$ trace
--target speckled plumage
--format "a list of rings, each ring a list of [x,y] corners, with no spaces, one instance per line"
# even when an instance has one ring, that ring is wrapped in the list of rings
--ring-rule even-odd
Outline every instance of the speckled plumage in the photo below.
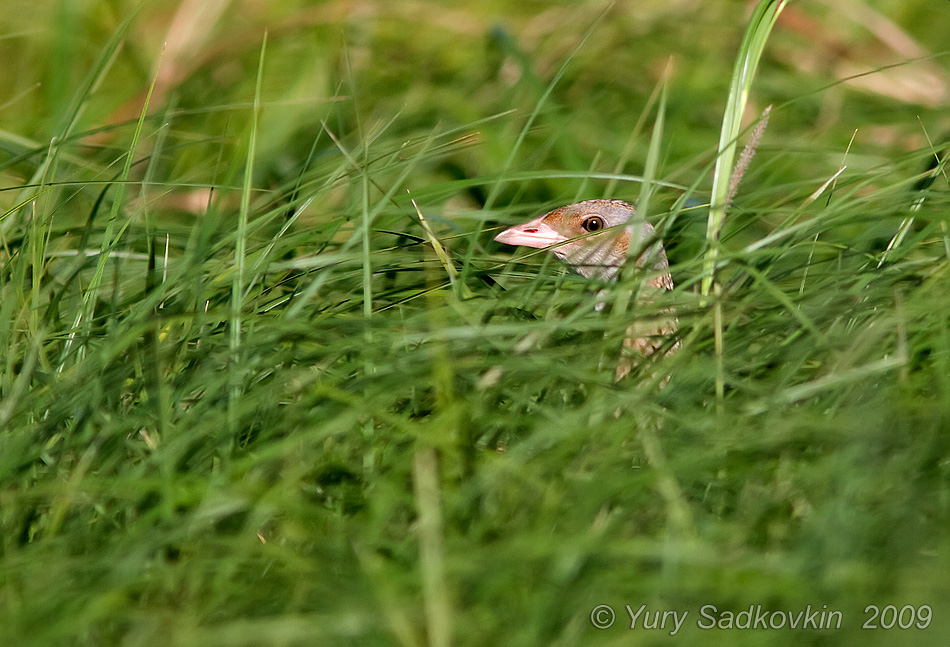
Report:
[[[542,249],[549,248],[552,253],[578,273],[587,277],[610,281],[615,280],[620,269],[627,260],[631,241],[636,241],[636,250],[641,248],[656,236],[653,227],[638,215],[634,207],[624,201],[599,199],[585,201],[561,207],[529,222],[509,228],[497,235],[494,240],[507,244],[528,246]],[[677,321],[670,311],[670,318],[657,322],[636,322],[630,326],[615,376],[618,381],[630,372],[635,356],[647,357],[664,346],[666,339],[677,330]],[[673,286],[665,250],[658,240],[642,252],[635,262],[640,269],[648,265],[657,273],[646,281],[647,285],[660,290],[671,290]],[[651,298],[649,290],[643,290],[640,296],[640,304],[650,303]],[[676,351],[680,342],[675,342],[668,352]]]

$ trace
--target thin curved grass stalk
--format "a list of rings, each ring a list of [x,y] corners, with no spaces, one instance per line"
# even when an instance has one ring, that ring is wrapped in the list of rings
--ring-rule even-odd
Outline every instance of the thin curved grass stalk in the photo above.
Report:
[[[237,372],[240,361],[242,322],[242,311],[244,299],[244,281],[248,224],[250,209],[250,200],[253,189],[253,175],[261,108],[262,83],[267,39],[266,31],[261,46],[252,110],[239,217],[235,241],[234,262],[234,272],[232,276],[229,330],[229,346],[232,362],[231,386],[229,390],[227,412],[228,430],[235,435],[238,427],[238,402],[242,392],[240,376]]]
[[[927,198],[926,191],[941,174],[945,175],[945,168],[950,158],[949,149],[945,150],[942,157],[928,137],[928,142],[934,153],[934,158],[927,173],[916,188],[920,194],[913,202],[909,210],[911,214],[903,219],[896,233],[891,239],[879,260],[876,268],[881,268],[886,262],[891,252],[900,245],[913,226],[916,217],[915,214],[920,210]],[[941,221],[941,225],[945,228],[945,224]],[[950,248],[947,253],[950,255]]]
[[[518,153],[532,126],[537,119],[553,91],[567,71],[570,64],[592,35],[597,27],[607,14],[611,5],[607,6],[593,22],[547,86],[537,101],[533,110],[526,120],[509,152],[505,162],[498,175],[498,179],[492,186],[483,206],[486,210],[491,208],[499,196],[505,181],[511,179],[510,171]],[[463,283],[467,280],[477,247],[477,241],[482,232],[483,223],[480,222],[467,252],[463,260],[461,275]]]
[[[94,274],[82,298],[82,306],[78,309],[73,326],[61,353],[58,371],[63,371],[74,343],[88,334],[92,323],[92,317],[95,305],[111,253],[129,225],[128,219],[122,225],[117,225],[124,202],[124,198],[134,159],[134,155],[141,138],[152,95],[157,82],[158,71],[153,77],[141,109],[124,162],[122,171],[117,180],[114,198],[101,243]],[[67,128],[71,128],[79,116],[81,106],[77,106],[76,113],[71,119]],[[86,348],[80,345],[78,353],[84,354]]]

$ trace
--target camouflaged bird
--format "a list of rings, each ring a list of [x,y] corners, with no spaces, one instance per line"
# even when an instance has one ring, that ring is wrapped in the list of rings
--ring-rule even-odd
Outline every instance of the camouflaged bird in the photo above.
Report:
[[[627,258],[632,243],[638,251],[655,238],[655,231],[650,224],[638,216],[634,207],[624,201],[599,199],[585,201],[561,207],[526,223],[509,228],[497,235],[494,240],[505,244],[547,249],[576,272],[586,277],[613,282]],[[668,338],[676,332],[678,322],[670,311],[670,317],[662,321],[637,322],[628,327],[623,351],[617,365],[615,380],[619,381],[629,373],[637,356],[645,358],[662,348]],[[638,304],[648,304],[651,300],[650,291],[673,289],[664,247],[657,241],[649,246],[635,259],[636,268],[648,266],[652,273],[645,283],[648,287],[641,292]],[[668,352],[676,350],[680,343],[675,341]],[[604,301],[597,303],[597,310],[604,309]]]

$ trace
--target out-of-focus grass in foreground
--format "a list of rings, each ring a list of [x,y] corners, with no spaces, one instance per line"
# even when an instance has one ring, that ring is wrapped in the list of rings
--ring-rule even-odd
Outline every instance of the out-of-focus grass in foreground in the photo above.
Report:
[[[791,2],[766,45],[744,124],[773,103],[770,127],[725,219],[720,248],[721,363],[713,348],[713,307],[700,298],[709,192],[732,65],[749,14],[742,3],[268,2],[32,3],[10,0],[0,29],[0,349],[0,642],[12,645],[560,645],[665,643],[671,630],[633,629],[624,605],[689,614],[675,639],[690,644],[934,644],[950,635],[950,280],[946,151],[950,9],[931,2]],[[635,200],[648,156],[656,185],[648,216],[665,236],[677,290],[625,317],[594,312],[590,286],[543,255],[499,248],[492,232],[561,204],[597,196]],[[614,386],[612,366],[630,317],[659,315],[673,305],[678,313],[683,347]],[[703,606],[723,622],[725,612],[840,610],[842,628],[704,629]],[[616,610],[614,626],[595,629],[590,614],[601,603]],[[661,84],[666,83],[662,135],[650,144]]]

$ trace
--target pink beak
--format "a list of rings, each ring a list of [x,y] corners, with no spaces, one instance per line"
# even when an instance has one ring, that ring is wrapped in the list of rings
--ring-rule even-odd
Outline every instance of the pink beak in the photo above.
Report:
[[[543,222],[545,215],[529,222],[506,229],[497,235],[494,240],[504,244],[525,246],[542,249],[569,239]]]

